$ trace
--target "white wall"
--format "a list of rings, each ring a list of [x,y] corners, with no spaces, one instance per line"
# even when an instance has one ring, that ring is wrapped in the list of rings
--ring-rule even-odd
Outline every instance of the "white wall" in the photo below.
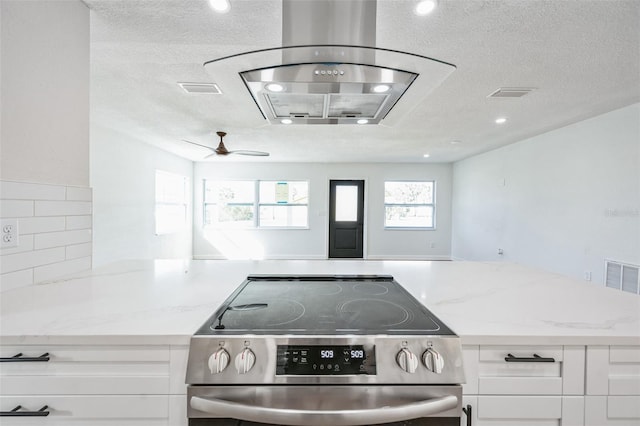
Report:
[[[470,260],[505,260],[529,265],[583,279],[586,272],[591,272],[593,281],[603,283],[605,258],[640,265],[640,103],[621,109],[458,162],[454,163],[452,257]],[[499,247],[505,251],[502,257],[496,253]]]
[[[329,179],[365,179],[365,259],[446,259],[450,258],[451,212],[451,164],[355,164],[335,163],[331,164],[311,163],[302,164],[290,163],[279,164],[254,162],[248,163],[211,163],[201,162],[194,165],[194,246],[193,253],[195,258],[223,258],[235,255],[242,257],[287,258],[326,259],[328,250],[328,221]],[[240,231],[226,231],[203,230],[203,179],[250,180],[309,180],[310,199],[309,204],[309,230],[278,230],[260,229]],[[429,231],[384,230],[384,180],[436,180],[437,229]],[[228,251],[229,244],[233,250]]]
[[[190,258],[192,254],[192,212],[189,208],[187,226],[183,231],[164,235],[155,235],[155,173],[158,169],[186,176],[193,182],[193,166],[192,162],[105,128],[92,124],[91,133],[91,183],[93,188],[94,202],[93,228],[94,236],[94,266],[125,259]]]
[[[80,0],[40,1],[22,1],[0,0],[0,102],[0,218],[17,221],[19,246],[0,249],[0,290],[56,279],[67,274],[91,268],[91,190],[89,186],[89,9]]]
[[[89,186],[89,9],[80,0],[40,1],[23,1],[1,0],[0,4],[1,12],[1,143],[0,178],[6,180],[81,186]]]

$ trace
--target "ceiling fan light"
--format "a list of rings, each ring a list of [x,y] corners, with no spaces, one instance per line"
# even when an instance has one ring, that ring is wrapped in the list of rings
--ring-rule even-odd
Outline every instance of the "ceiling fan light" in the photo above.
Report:
[[[421,1],[416,5],[415,9],[415,13],[420,16],[428,15],[430,13],[435,9],[437,5],[437,1],[435,0],[423,0],[425,1]]]
[[[504,124],[507,120],[506,118],[502,117],[498,118],[495,121],[496,124]]]
[[[229,11],[231,7],[230,2],[229,0],[209,0],[210,7],[216,12],[219,13],[225,13]]]

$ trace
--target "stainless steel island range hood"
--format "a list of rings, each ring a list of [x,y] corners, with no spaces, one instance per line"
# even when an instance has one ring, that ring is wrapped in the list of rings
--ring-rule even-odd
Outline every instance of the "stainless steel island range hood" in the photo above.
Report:
[[[263,116],[271,124],[379,124],[394,125],[455,69],[453,65],[422,56],[376,46],[376,0],[283,0],[283,47],[249,52],[205,62],[205,68],[214,75],[221,73],[223,67],[236,69]]]

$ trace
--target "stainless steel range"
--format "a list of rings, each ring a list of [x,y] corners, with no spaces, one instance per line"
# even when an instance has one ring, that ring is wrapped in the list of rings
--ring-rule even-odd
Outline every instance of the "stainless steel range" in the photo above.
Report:
[[[191,339],[186,381],[188,385],[188,416],[190,425],[270,424],[293,425],[358,425],[381,424],[447,426],[460,425],[463,372],[461,346],[457,336],[395,281],[392,276],[249,276],[196,333]]]

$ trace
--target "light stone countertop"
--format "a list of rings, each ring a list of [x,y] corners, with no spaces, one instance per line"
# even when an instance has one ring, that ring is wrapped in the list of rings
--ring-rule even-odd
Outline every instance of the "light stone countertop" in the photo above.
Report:
[[[640,345],[640,296],[634,295],[515,264],[448,261],[360,261],[345,260],[239,261],[150,260],[119,262],[84,273],[1,293],[0,340],[1,344],[136,344],[187,345],[190,337],[228,296],[251,274],[368,274],[391,275],[462,338],[462,344]]]

